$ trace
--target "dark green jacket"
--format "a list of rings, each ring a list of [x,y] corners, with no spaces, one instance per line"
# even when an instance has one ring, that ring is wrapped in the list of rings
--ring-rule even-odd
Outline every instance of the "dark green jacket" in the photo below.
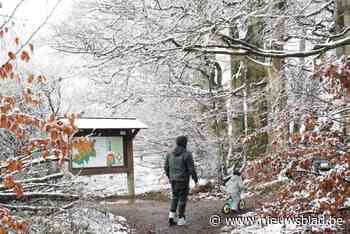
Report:
[[[193,159],[192,153],[188,151],[184,148],[180,146],[177,146],[173,152],[167,154],[165,163],[164,168],[166,174],[170,181],[182,181],[186,182],[190,180],[190,175],[196,184],[198,181],[197,175]]]

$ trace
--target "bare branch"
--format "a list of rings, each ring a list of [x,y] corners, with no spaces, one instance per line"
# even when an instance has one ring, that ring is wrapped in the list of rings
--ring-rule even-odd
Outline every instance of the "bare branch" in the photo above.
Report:
[[[25,192],[22,197],[30,199],[33,198],[40,198],[59,199],[69,199],[67,200],[74,199],[79,199],[80,197],[79,195],[63,193],[56,193],[34,192]],[[16,193],[0,193],[0,200],[9,200],[16,199],[17,197]]]
[[[6,25],[13,17],[20,6],[25,0],[20,0],[22,1],[18,2],[14,9],[6,21],[5,20],[1,26],[0,25],[0,30],[2,30]]]

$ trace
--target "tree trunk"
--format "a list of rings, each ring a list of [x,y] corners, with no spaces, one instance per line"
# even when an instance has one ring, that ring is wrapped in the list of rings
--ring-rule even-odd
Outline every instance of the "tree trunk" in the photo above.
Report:
[[[350,0],[337,0],[335,1],[336,5],[336,11],[335,15],[336,27],[337,32],[339,32],[343,30],[345,28],[350,26]],[[349,46],[339,47],[337,50],[337,54],[339,57],[343,55],[349,55],[350,53],[350,46],[348,45]],[[343,36],[348,36],[349,34],[348,32],[347,34]]]

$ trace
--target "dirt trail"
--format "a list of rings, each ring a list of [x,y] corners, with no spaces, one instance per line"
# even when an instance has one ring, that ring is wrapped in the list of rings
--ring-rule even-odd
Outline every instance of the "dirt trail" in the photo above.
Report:
[[[167,222],[169,207],[169,202],[149,200],[136,200],[133,204],[123,203],[119,202],[110,207],[113,213],[126,217],[131,228],[135,230],[132,234],[174,234],[178,233],[184,234],[188,233],[189,234],[209,234],[220,233],[220,227],[212,227],[209,223],[209,219],[211,215],[220,214],[223,203],[223,201],[211,200],[189,201],[186,211],[186,215],[191,218],[191,224],[184,226],[169,226]]]

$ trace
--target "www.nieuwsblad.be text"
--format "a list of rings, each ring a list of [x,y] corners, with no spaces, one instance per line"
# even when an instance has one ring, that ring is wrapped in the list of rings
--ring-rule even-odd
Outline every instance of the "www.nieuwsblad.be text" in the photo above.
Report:
[[[320,226],[327,225],[336,225],[336,226],[345,224],[345,220],[341,218],[337,218],[329,216],[319,216],[315,217],[309,216],[285,217],[264,217],[246,216],[242,216],[222,217],[219,215],[212,215],[209,220],[211,226],[217,226],[223,225],[230,226],[243,226],[241,225],[247,226],[256,225],[263,226],[277,224],[281,224],[304,225],[315,225]]]

